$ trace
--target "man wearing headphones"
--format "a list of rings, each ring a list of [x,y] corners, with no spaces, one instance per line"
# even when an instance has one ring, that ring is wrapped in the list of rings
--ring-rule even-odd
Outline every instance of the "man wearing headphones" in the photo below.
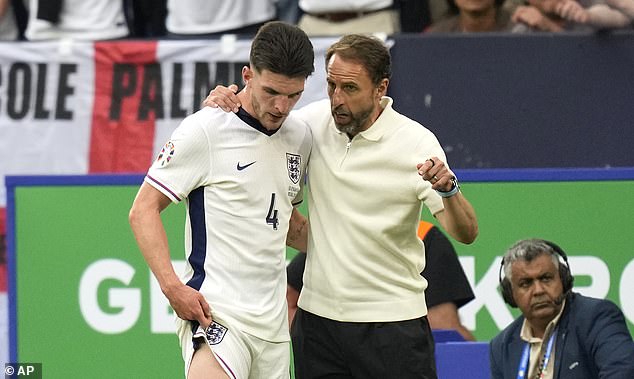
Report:
[[[572,292],[573,280],[564,251],[552,242],[536,239],[520,240],[505,253],[500,271],[500,283],[504,300],[513,307],[518,307],[522,314],[490,342],[490,357],[492,378],[543,378],[547,379],[634,378],[634,343],[628,330],[621,310],[610,301],[588,297]]]

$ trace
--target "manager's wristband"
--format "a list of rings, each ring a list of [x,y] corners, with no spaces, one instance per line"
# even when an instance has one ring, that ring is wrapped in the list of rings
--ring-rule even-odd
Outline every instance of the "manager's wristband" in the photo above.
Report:
[[[442,191],[436,190],[436,191],[440,196],[444,198],[448,198],[453,196],[460,192],[460,186],[456,178],[454,176],[451,180],[452,184],[452,188],[448,191]]]

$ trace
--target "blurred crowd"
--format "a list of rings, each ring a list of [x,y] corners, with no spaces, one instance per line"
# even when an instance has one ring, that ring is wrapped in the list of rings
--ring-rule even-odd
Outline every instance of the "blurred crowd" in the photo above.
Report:
[[[125,38],[198,38],[215,37],[225,34],[254,34],[261,25],[270,20],[281,20],[300,26],[309,36],[330,36],[351,33],[371,33],[389,35],[397,33],[552,32],[615,29],[632,29],[634,25],[634,0],[236,0],[232,1],[210,0],[0,0],[0,40],[47,40],[56,39],[101,40]]]

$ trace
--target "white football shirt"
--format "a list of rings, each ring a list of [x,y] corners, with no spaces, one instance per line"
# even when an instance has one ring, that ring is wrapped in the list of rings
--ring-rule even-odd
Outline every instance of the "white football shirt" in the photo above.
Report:
[[[174,202],[187,201],[187,211],[185,237],[187,263],[183,281],[203,294],[211,306],[213,315],[232,320],[245,332],[266,340],[276,342],[289,340],[286,301],[285,244],[291,210],[302,200],[303,178],[312,145],[311,131],[303,121],[289,117],[277,131],[270,135],[257,121],[241,110],[238,115],[207,107],[183,120],[159,154],[144,180],[159,190]]]

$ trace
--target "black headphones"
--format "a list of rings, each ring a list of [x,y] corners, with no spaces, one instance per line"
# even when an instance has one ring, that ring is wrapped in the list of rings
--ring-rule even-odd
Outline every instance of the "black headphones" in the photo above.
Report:
[[[572,290],[574,278],[571,273],[566,254],[557,244],[546,240],[538,240],[541,242],[549,246],[561,259],[559,259],[559,273],[562,283],[564,296]],[[499,274],[499,281],[503,298],[506,303],[515,308],[517,305],[513,297],[512,290],[512,286],[510,280],[504,276],[503,278],[504,264],[504,257],[501,263]]]

